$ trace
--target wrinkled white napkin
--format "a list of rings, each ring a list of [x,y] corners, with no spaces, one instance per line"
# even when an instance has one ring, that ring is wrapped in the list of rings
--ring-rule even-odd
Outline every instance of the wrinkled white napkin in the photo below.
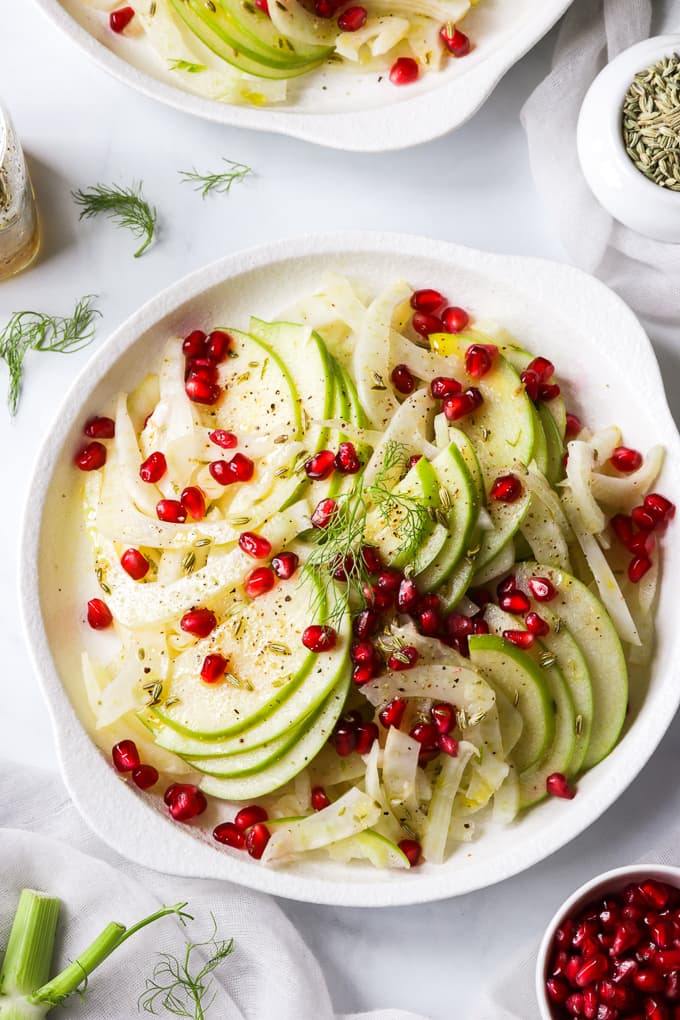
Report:
[[[655,322],[676,324],[680,311],[680,246],[650,240],[615,222],[592,195],[581,172],[576,149],[576,126],[581,103],[592,81],[605,64],[624,49],[651,35],[680,32],[680,0],[576,0],[561,25],[550,74],[535,90],[522,110],[522,121],[527,134],[532,171],[539,195],[572,262],[606,281],[635,311]]]
[[[221,939],[234,938],[235,950],[218,969],[214,985],[215,1001],[207,1016],[220,1020],[332,1020],[335,1016],[319,965],[289,921],[271,898],[229,883],[164,876],[123,860],[86,828],[57,776],[4,763],[0,764],[0,921],[0,947],[5,948],[20,889],[31,886],[62,898],[61,933],[54,973],[78,955],[110,920],[129,925],[165,905],[187,900],[195,920],[185,930],[175,918],[166,917],[133,937],[93,976],[85,998],[71,998],[60,1014],[76,1020],[132,1020],[139,1015],[138,1000],[160,952],[182,957],[188,939],[195,943],[211,937],[213,913]],[[344,1017],[339,1020],[425,1020],[396,1008]]]

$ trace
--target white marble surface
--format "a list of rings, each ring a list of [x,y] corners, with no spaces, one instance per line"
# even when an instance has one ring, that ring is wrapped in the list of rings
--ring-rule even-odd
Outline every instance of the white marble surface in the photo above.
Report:
[[[9,106],[28,152],[46,235],[40,259],[29,272],[0,286],[0,322],[23,307],[65,314],[83,293],[97,293],[103,316],[99,341],[146,298],[185,272],[239,247],[292,234],[353,226],[421,233],[500,251],[564,257],[534,196],[518,115],[523,101],[547,69],[553,39],[546,40],[507,77],[483,111],[457,134],[414,150],[379,157],[330,153],[299,142],[197,122],[156,105],[107,78],[58,35],[32,5],[0,0],[5,15],[0,43],[0,93]],[[532,871],[484,892],[427,906],[371,912],[283,903],[323,965],[339,1011],[393,1005],[422,1012],[436,1020],[474,1018],[473,998],[522,943],[537,940],[547,919],[567,892],[598,871],[635,859],[675,826],[680,806],[680,791],[675,781],[680,765],[677,720],[656,756],[622,800],[582,837]],[[49,723],[26,652],[16,605],[17,540],[31,460],[65,386],[88,353],[67,356],[47,355],[28,357],[25,390],[17,419],[10,421],[0,400],[0,460],[5,478],[0,535],[0,691],[0,756],[57,769]],[[133,260],[131,237],[104,223],[79,224],[69,191],[98,182],[142,179],[162,218],[158,245],[140,260]],[[213,167],[222,155],[251,164],[259,173],[228,196],[204,202],[176,177],[178,169]],[[671,336],[660,337],[652,330],[672,400],[680,390],[680,358]]]

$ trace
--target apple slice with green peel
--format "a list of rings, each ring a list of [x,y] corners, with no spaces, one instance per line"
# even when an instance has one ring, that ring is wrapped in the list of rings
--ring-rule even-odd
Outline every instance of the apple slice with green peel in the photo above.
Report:
[[[437,592],[441,602],[442,609],[446,612],[453,610],[470,586],[475,570],[475,559],[466,557],[461,560]]]
[[[551,747],[555,733],[555,711],[546,679],[542,671],[527,653],[497,635],[472,635],[468,640],[471,661],[473,666],[492,687],[500,689],[517,708],[523,719],[522,734],[513,751],[513,760],[519,771],[523,772],[539,762]]]
[[[524,592],[530,592],[527,581],[534,576],[547,578],[557,591],[557,596],[548,605],[549,610],[568,628],[583,653],[591,679],[593,702],[593,718],[589,746],[583,764],[584,768],[591,768],[609,754],[618,741],[625,721],[628,702],[628,674],[620,639],[602,603],[585,585],[569,574],[544,564],[530,562],[520,565],[516,573],[517,584]]]
[[[328,58],[333,51],[333,46],[313,45],[293,39],[278,31],[268,15],[247,0],[214,0],[226,15],[244,33],[252,40],[256,48],[261,49],[269,56],[272,50],[277,55],[276,61],[288,66],[302,64],[307,66],[311,63],[317,63]]]
[[[366,542],[377,547],[384,562],[390,566],[402,567],[411,561],[418,550],[427,540],[434,529],[434,522],[429,512],[440,505],[438,480],[432,465],[423,457],[408,471],[405,477],[392,488],[381,504],[372,506],[366,514],[365,538]],[[370,491],[373,502],[377,503],[375,485]]]
[[[485,493],[482,473],[473,443],[464,432],[457,428],[449,425],[448,434],[451,442],[455,443],[466,466],[470,480],[473,484],[479,507],[485,503]]]
[[[548,481],[554,488],[564,476],[564,460],[565,448],[558,426],[548,405],[542,403],[538,408],[538,414],[542,424],[547,444],[547,461],[545,474]]]
[[[228,779],[205,775],[200,782],[201,789],[208,794],[228,801],[251,801],[276,790],[290,781],[304,769],[327,742],[344,708],[350,681],[350,671],[345,669],[342,679],[326,699],[320,712],[296,743],[281,757],[258,772],[250,775]]]
[[[425,570],[416,571],[418,584],[424,591],[431,591],[439,587],[453,571],[456,565],[467,550],[469,541],[476,525],[479,508],[475,489],[457,444],[453,442],[431,462],[439,487],[440,512],[446,519],[448,539],[432,560]]]
[[[331,859],[348,864],[355,860],[367,860],[376,868],[408,869],[411,865],[403,851],[391,840],[372,829],[367,829],[354,835],[330,843],[324,848]],[[289,818],[269,820],[266,824],[268,829],[273,833],[291,826],[291,823],[297,823],[310,816],[294,816]]]
[[[530,494],[525,487],[521,496],[513,503],[490,501],[487,507],[492,527],[481,531],[475,567],[476,571],[480,570],[498,556],[518,532],[529,510],[531,498]]]

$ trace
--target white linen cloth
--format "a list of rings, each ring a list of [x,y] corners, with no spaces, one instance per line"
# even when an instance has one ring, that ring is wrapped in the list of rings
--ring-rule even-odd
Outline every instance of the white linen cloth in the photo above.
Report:
[[[556,229],[571,262],[596,275],[616,291],[636,312],[653,322],[676,325],[680,310],[680,246],[651,240],[617,223],[599,204],[590,191],[581,171],[576,148],[576,127],[581,104],[591,82],[606,63],[627,47],[651,35],[680,32],[680,0],[576,0],[561,24],[551,72],[527,100],[522,112],[522,122],[527,134],[531,167],[539,196]]]
[[[164,918],[134,936],[97,970],[83,999],[72,996],[58,1014],[76,1020],[130,1020],[147,1014],[138,1012],[138,999],[161,951],[181,958],[188,940],[196,943],[212,936],[212,912],[220,939],[234,938],[234,952],[219,966],[214,979],[215,1000],[207,1015],[215,1020],[334,1020],[335,1016],[320,967],[298,933],[271,898],[230,883],[172,877],[153,872],[124,860],[90,832],[78,814],[60,780],[51,774],[2,762],[0,776],[0,947],[5,948],[20,889],[29,886],[62,898],[60,935],[53,974],[77,956],[109,922],[118,921],[128,926],[163,906],[187,900],[195,920],[185,929],[175,917]],[[336,1018],[344,1020],[425,1020],[395,1008]]]

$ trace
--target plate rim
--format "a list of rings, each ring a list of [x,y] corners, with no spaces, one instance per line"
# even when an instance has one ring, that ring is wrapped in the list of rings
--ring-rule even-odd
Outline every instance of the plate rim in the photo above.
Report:
[[[625,791],[657,749],[680,705],[680,684],[673,695],[664,688],[666,713],[638,728],[630,755],[621,755],[618,771],[598,787],[599,795],[587,799],[576,826],[567,824],[568,814],[563,813],[519,861],[509,857],[495,863],[493,874],[461,883],[457,872],[416,873],[403,881],[381,881],[380,874],[353,882],[333,881],[296,872],[264,868],[216,850],[146,805],[145,796],[118,781],[79,719],[58,674],[41,616],[38,571],[41,521],[52,474],[62,454],[63,443],[87,395],[146,330],[179,307],[224,282],[253,270],[300,257],[363,254],[396,255],[400,258],[429,258],[455,266],[462,258],[472,268],[530,291],[552,294],[548,300],[580,309],[595,300],[617,331],[625,327],[644,366],[655,401],[655,416],[667,433],[668,462],[677,475],[680,462],[680,437],[668,407],[658,362],[643,327],[628,306],[603,283],[579,269],[546,259],[493,253],[414,235],[360,231],[294,237],[255,246],[223,257],[193,271],[150,298],[110,334],[75,379],[61,403],[36,458],[29,486],[19,545],[19,588],[22,622],[28,648],[51,718],[60,766],[68,791],[88,825],[109,845],[129,859],[154,869],[189,877],[220,878],[297,901],[344,906],[394,906],[430,902],[486,888],[526,870],[555,853],[592,825]],[[127,819],[124,833],[112,822],[115,817]],[[101,788],[107,788],[108,808],[102,810]]]
[[[484,104],[505,74],[545,36],[572,4],[574,0],[546,0],[511,46],[498,48],[466,78],[453,78],[410,99],[367,110],[329,113],[296,113],[290,108],[260,108],[228,104],[200,97],[164,82],[137,68],[109,49],[75,20],[58,0],[34,0],[39,10],[81,50],[115,79],[152,99],[181,112],[222,124],[285,135],[333,149],[351,152],[386,152],[402,150],[442,137],[469,120]],[[435,104],[431,102],[432,94],[443,92],[442,102]],[[473,75],[480,79],[473,88],[469,85]]]

